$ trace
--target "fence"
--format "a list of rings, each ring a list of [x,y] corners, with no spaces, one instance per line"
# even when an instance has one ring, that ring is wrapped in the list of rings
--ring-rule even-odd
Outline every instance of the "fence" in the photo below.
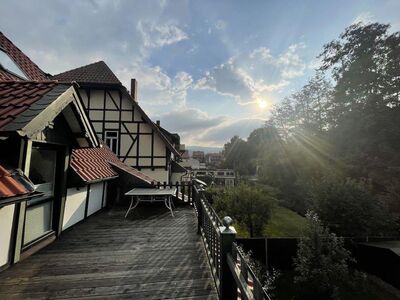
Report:
[[[192,186],[193,190],[193,204],[198,220],[198,232],[201,236],[203,241],[217,290],[220,299],[237,299],[239,295],[244,300],[251,299],[269,299],[268,296],[254,272],[240,253],[235,242],[236,232],[232,224],[232,219],[226,216],[222,221],[208,201],[205,196],[202,185],[198,182],[194,181]]]
[[[369,243],[365,243],[362,239],[345,238],[345,247],[350,250],[356,262],[351,266],[359,270],[372,274],[399,289],[400,287],[400,255],[391,249],[398,248],[398,242],[392,242],[394,238],[382,237],[369,237]],[[298,238],[242,238],[235,241],[246,250],[251,250],[253,254],[254,258],[265,264],[270,269],[272,268],[280,270],[293,270],[293,259],[296,255]]]
[[[185,182],[184,181],[178,182],[178,180],[175,184],[171,183],[163,182],[164,183],[158,182],[153,185],[160,189],[161,187],[165,188],[167,187],[171,188],[175,187],[176,189],[176,193],[175,197],[185,202],[192,204],[193,199],[193,195],[192,183],[191,181]]]

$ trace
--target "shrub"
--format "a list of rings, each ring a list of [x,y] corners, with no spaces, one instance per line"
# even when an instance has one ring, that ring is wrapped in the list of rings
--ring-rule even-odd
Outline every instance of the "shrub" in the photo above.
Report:
[[[306,298],[319,299],[333,298],[337,300],[340,286],[344,284],[349,277],[348,263],[352,260],[349,251],[344,248],[344,240],[330,232],[328,228],[324,227],[316,214],[312,212],[307,212],[306,217],[308,221],[308,225],[304,237],[300,239],[298,246],[297,254],[294,260],[295,271],[296,275],[294,281],[301,286],[300,290],[302,295],[299,299]]]
[[[214,200],[214,208],[220,216],[229,215],[237,222],[248,230],[250,237],[261,236],[264,228],[270,218],[273,206],[274,206],[275,200],[272,196],[265,192],[263,192],[257,188],[242,184],[241,185],[228,189],[218,194],[217,195]]]
[[[364,237],[371,235],[389,235],[393,225],[389,212],[388,214],[378,200],[371,192],[370,186],[363,182],[350,179],[344,179],[332,176],[323,178],[313,182],[310,186],[309,193],[310,201],[313,208],[320,217],[330,228],[334,232],[341,236]]]

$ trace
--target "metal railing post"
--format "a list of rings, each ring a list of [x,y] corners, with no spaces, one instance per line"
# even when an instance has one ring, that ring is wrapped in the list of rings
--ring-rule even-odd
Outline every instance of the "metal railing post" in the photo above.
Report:
[[[195,205],[197,205],[198,213],[197,218],[198,216],[198,223],[197,221],[198,226],[197,231],[198,234],[201,234],[201,230],[203,219],[203,209],[201,203],[201,199],[204,195],[204,189],[202,189],[201,187],[197,190],[196,195],[196,199],[193,201],[196,201]],[[193,189],[195,189],[194,185],[193,184]]]
[[[231,218],[227,216],[223,218],[222,222],[224,226],[220,226],[219,228],[221,236],[220,244],[221,254],[220,293],[220,299],[224,300],[233,299],[237,299],[237,288],[236,283],[232,274],[229,267],[227,258],[228,254],[232,252],[232,246],[236,236],[236,232],[235,228],[231,226],[233,222]]]

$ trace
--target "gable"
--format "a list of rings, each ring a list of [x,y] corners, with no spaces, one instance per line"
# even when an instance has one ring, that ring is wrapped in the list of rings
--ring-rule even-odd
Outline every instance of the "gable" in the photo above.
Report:
[[[112,71],[107,65],[104,61],[99,61],[91,64],[80,67],[52,76],[52,78],[58,80],[62,82],[77,82],[80,84],[89,84],[99,85],[103,84],[110,85],[122,85],[121,83]]]
[[[47,82],[34,82],[21,81],[17,82],[0,82],[0,131],[4,134],[8,134],[12,132],[16,132],[21,136],[25,136],[32,139],[36,139],[42,136],[45,130],[51,129],[57,116],[62,115],[68,124],[71,131],[78,137],[83,132],[92,145],[97,146],[99,143],[92,127],[85,113],[84,108],[74,87],[69,85],[60,85],[53,81]]]

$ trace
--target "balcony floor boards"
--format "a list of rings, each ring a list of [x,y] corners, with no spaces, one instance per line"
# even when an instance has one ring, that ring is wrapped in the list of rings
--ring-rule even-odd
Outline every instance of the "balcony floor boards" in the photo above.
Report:
[[[63,233],[59,239],[49,246],[23,261],[0,273],[0,299],[112,299],[217,299],[215,287],[200,237],[196,233],[196,219],[193,209],[188,206],[177,206],[174,219],[164,207],[146,206],[139,208],[125,220],[123,209],[115,209],[91,216],[88,220],[75,226]]]

